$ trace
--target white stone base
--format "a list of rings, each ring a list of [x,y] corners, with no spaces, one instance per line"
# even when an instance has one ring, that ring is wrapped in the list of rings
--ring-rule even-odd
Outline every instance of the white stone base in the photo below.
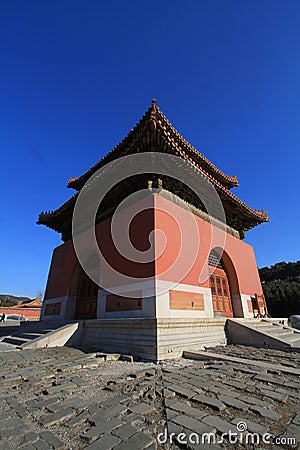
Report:
[[[81,345],[90,347],[91,349],[128,354],[144,359],[157,361],[181,357],[184,350],[197,350],[212,346],[226,344],[225,326],[226,318],[219,319],[124,319],[86,320],[84,323]]]
[[[248,318],[253,318],[253,312],[249,311],[248,304],[248,300],[252,301],[251,300],[251,296],[249,295],[242,294],[241,296],[241,300],[243,311],[243,316],[241,317]]]

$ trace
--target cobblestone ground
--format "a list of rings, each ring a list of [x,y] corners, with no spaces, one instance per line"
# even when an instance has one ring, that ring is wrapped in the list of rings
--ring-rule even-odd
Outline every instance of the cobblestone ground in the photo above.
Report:
[[[214,348],[212,352],[248,359],[247,363],[215,360],[198,361],[184,359],[158,364],[115,361],[112,354],[107,361],[97,353],[86,354],[77,349],[61,348],[6,352],[0,353],[0,391],[1,399],[0,426],[0,449],[44,450],[53,449],[114,449],[123,450],[192,448],[209,449],[226,448],[230,449],[257,448],[297,448],[288,438],[300,439],[300,415],[299,411],[300,385],[300,355],[270,350],[260,350],[249,347],[229,346],[224,348]],[[240,437],[243,423],[247,428],[241,436],[251,433],[248,444],[244,442],[230,443],[227,435],[221,443],[221,435],[229,431],[236,432],[238,423]],[[214,444],[197,445],[197,439],[204,433],[210,433]],[[281,444],[272,444],[266,432],[281,439]],[[257,367],[256,361],[266,362],[265,367]],[[260,443],[252,445],[250,439],[259,439]],[[278,370],[277,364],[283,365],[285,370]]]

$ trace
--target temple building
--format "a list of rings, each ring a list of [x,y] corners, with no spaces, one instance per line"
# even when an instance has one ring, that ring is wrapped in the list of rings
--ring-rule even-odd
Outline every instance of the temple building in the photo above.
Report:
[[[226,342],[226,318],[251,318],[256,314],[266,314],[266,306],[259,277],[253,248],[242,240],[249,229],[269,220],[265,211],[253,210],[232,192],[238,185],[237,177],[225,174],[187,142],[173,127],[153,100],[151,106],[126,137],[89,170],[79,177],[69,179],[68,187],[75,190],[74,195],[55,211],[41,213],[37,223],[42,224],[61,234],[63,244],[54,249],[40,320],[52,320],[64,323],[79,321],[81,325],[79,338],[84,344],[110,351],[119,351],[154,360],[179,356],[183,349],[197,349]],[[94,234],[98,247],[97,252],[93,247],[89,232],[91,223],[95,225]],[[127,237],[134,248],[125,252]],[[92,199],[96,197],[99,201],[95,206]],[[82,239],[78,245],[76,239]]]

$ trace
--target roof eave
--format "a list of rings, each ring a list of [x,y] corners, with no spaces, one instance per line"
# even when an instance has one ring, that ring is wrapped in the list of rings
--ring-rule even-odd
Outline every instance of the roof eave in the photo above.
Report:
[[[78,191],[82,188],[85,182],[94,172],[104,164],[106,160],[125,147],[125,155],[126,153],[126,145],[132,142],[132,140],[136,139],[136,134],[140,134],[140,127],[144,129],[149,126],[153,128],[160,124],[162,128],[166,127],[172,134],[174,138],[181,147],[189,152],[190,156],[200,160],[204,164],[213,172],[213,176],[218,178],[222,185],[228,189],[239,186],[238,180],[236,176],[229,176],[222,172],[203,155],[184,139],[182,135],[176,130],[163,113],[156,105],[156,101],[152,99],[152,105],[145,113],[140,120],[120,142],[93,166],[87,171],[79,177],[73,177],[69,179],[67,186],[68,188],[72,188]]]

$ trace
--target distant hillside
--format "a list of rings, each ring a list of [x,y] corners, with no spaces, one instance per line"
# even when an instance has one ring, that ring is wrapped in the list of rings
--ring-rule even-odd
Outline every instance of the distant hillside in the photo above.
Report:
[[[266,301],[269,312],[272,317],[288,317],[294,314],[300,314],[300,261],[294,262],[280,262],[270,267],[264,267],[258,270],[259,272]]]
[[[0,306],[5,307],[13,306],[18,304],[22,302],[23,301],[28,301],[33,300],[28,297],[20,297],[7,294],[0,294]]]

